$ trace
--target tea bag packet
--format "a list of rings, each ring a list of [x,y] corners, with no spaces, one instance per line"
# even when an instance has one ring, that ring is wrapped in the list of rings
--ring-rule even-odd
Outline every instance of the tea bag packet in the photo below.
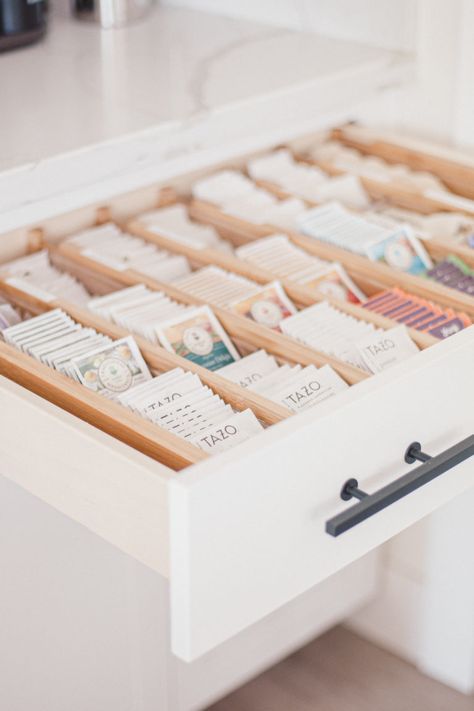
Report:
[[[437,177],[430,173],[412,170],[408,166],[392,164],[376,156],[365,156],[359,151],[336,141],[327,141],[318,143],[311,149],[310,154],[314,159],[340,169],[346,171],[381,182],[392,182],[404,187],[420,190],[433,188],[446,190],[445,186]]]
[[[239,171],[223,170],[209,177],[197,181],[193,186],[192,191],[195,198],[217,205],[222,211],[230,215],[258,224],[264,224],[267,218],[267,210],[275,207],[278,203],[278,199],[268,191],[258,187]]]
[[[281,322],[289,316],[296,313],[297,309],[287,296],[279,282],[275,281],[261,288],[255,293],[243,299],[231,303],[229,307],[233,312],[242,315],[270,328],[279,330]]]
[[[262,349],[242,358],[236,362],[219,369],[218,374],[235,383],[245,388],[249,387],[253,384],[260,381],[270,374],[279,370],[279,366],[275,358]]]
[[[238,171],[225,170],[214,174],[210,177],[197,181],[193,187],[193,196],[198,199],[206,201],[218,206],[225,213],[254,224],[268,224],[280,229],[297,229],[297,217],[306,209],[304,201],[297,197],[289,197],[283,200],[278,199],[274,194],[258,186]]]
[[[71,359],[70,371],[75,373],[78,380],[90,389],[112,399],[116,399],[118,395],[147,380],[152,377],[135,341],[132,336],[127,336],[103,347]]]
[[[381,236],[385,236],[385,230],[378,226],[368,222],[361,217],[349,213],[343,206],[336,202],[331,202],[326,205],[308,210],[302,215],[299,221],[300,230],[307,235],[332,244],[343,249],[364,255],[367,244],[379,240]]]
[[[106,347],[112,343],[112,339],[102,334],[95,334],[91,328],[89,333],[84,334],[78,333],[78,340],[74,343],[70,345],[60,347],[43,355],[43,362],[64,374],[77,380],[75,372],[71,372],[72,365],[71,362],[73,358],[89,353],[93,350]]]
[[[269,181],[289,193],[309,201],[324,202],[335,199],[348,206],[363,209],[369,206],[370,200],[358,177],[353,175],[345,175],[332,177],[317,167],[296,161],[286,148],[249,161],[248,168],[249,173],[254,179]]]
[[[138,217],[139,221],[149,230],[179,243],[188,245],[194,248],[204,248],[208,247],[232,251],[230,243],[221,239],[217,231],[212,227],[192,221],[185,206],[181,204],[157,209],[143,214]]]
[[[277,234],[257,240],[237,248],[236,253],[239,258],[274,272],[278,277],[290,279],[314,289],[328,296],[358,304],[366,298],[364,294],[351,279],[345,270],[340,264],[327,262],[311,255],[292,243],[287,236]]]
[[[369,196],[362,184],[358,176],[346,174],[329,178],[326,182],[318,186],[312,199],[319,203],[324,203],[332,200],[336,200],[347,207],[362,210],[368,209],[371,204]]]
[[[190,440],[208,454],[213,455],[225,451],[247,440],[262,431],[263,427],[250,409],[231,415],[216,425],[211,426],[195,435]]]
[[[115,224],[109,223],[79,233],[68,238],[66,242],[75,246],[86,256],[98,262],[120,271],[131,269],[147,275],[158,280],[166,282],[171,281],[190,272],[190,266],[186,257],[179,255],[173,255],[166,251],[162,250],[140,238],[131,235],[121,230]]]
[[[268,214],[275,208],[278,203],[278,199],[269,192],[254,185],[251,192],[237,198],[233,198],[221,206],[222,211],[229,215],[257,224],[265,224],[268,219]]]
[[[70,373],[71,360],[77,356],[111,344],[112,340],[90,328],[85,328],[76,323],[72,319],[59,309],[55,309],[6,329],[3,333],[5,341],[45,364],[71,377],[76,377]]]
[[[418,348],[409,336],[405,326],[401,325],[380,333],[370,334],[357,341],[356,346],[369,370],[373,373],[381,372],[386,369],[402,361],[418,352]]]
[[[72,319],[59,309],[55,309],[33,318],[29,319],[11,327],[4,329],[3,334],[4,340],[14,346],[23,351],[28,353],[30,348],[40,344],[58,339],[72,332],[77,331],[79,327]]]
[[[52,301],[54,297],[63,298],[73,303],[84,304],[91,297],[85,287],[71,275],[60,270],[50,263],[48,252],[43,250],[12,261],[1,266],[0,270],[7,275],[6,282],[24,291],[45,301]]]
[[[187,372],[179,367],[149,380],[117,396],[120,403],[164,429],[195,444],[212,455],[237,444],[262,431],[262,426],[250,410],[236,414],[228,404],[208,387],[203,385],[198,376]]]
[[[170,404],[192,392],[201,388],[202,384],[198,376],[194,374],[185,372],[180,367],[154,378],[150,381],[146,381],[140,386],[136,386],[130,390],[118,395],[118,400],[124,405],[146,417],[153,418],[152,413],[157,410]]]
[[[328,181],[330,177],[320,169],[295,161],[290,151],[286,149],[281,149],[249,161],[247,168],[250,176],[256,180],[268,181],[288,192],[309,200],[313,199],[318,186]]]
[[[301,370],[302,366],[298,364],[292,366],[288,364],[283,364],[279,369],[268,374],[261,380],[254,383],[250,386],[251,390],[265,397],[269,396],[275,388],[295,377]]]
[[[19,323],[23,320],[22,319],[19,313],[12,305],[7,302],[4,302],[0,297],[0,337],[3,330]]]
[[[282,322],[281,327],[283,332],[301,342],[314,348],[319,351],[332,355],[357,367],[368,370],[354,343],[363,336],[375,330],[373,324],[367,323],[342,312],[326,302],[321,302],[299,312]]]
[[[216,370],[240,359],[240,355],[223,328],[209,307],[205,306],[191,310],[162,324],[156,328],[156,333],[160,342],[165,348],[210,370]]]
[[[210,266],[196,271],[188,276],[174,282],[174,285],[191,295],[209,303],[221,307],[225,307],[234,301],[245,297],[255,293],[259,290],[260,286],[254,282],[241,276],[226,271],[218,267]]]
[[[100,296],[95,297],[89,300],[87,305],[88,309],[107,319],[111,319],[112,311],[115,306],[119,307],[122,304],[127,304],[135,299],[140,298],[149,292],[148,288],[143,284],[138,284],[133,286],[122,289]]]
[[[330,203],[306,212],[300,217],[300,228],[303,233],[320,240],[325,241],[343,249],[367,256],[374,261],[384,261],[391,266],[409,273],[416,274],[422,273],[433,264],[420,242],[414,235],[408,225],[399,225],[395,227],[389,228],[350,213],[338,203]]]
[[[141,336],[153,343],[159,343],[155,328],[172,318],[183,316],[187,313],[192,311],[194,307],[189,307],[174,301],[161,292],[149,290],[145,285],[137,285],[100,297],[96,297],[89,302],[88,308],[98,314],[136,334]]]
[[[241,198],[253,192],[255,187],[252,181],[238,171],[230,170],[223,170],[196,181],[192,188],[192,194],[196,199],[218,205],[223,206]]]
[[[286,407],[294,412],[300,412],[311,408],[344,390],[349,386],[328,364],[318,369],[313,364],[292,372],[283,377],[276,379],[262,391],[261,386],[258,391],[266,397]],[[251,386],[251,390],[256,390],[256,386]],[[264,379],[260,385],[266,384]]]
[[[328,262],[312,256],[292,243],[285,234],[275,234],[248,243],[237,248],[235,253],[238,257],[258,266],[275,272],[279,277],[297,280],[297,276],[301,273],[318,274],[328,266]]]
[[[274,200],[271,205],[264,209],[260,217],[260,223],[271,225],[278,229],[287,230],[297,230],[299,217],[307,210],[305,203],[300,198],[290,197],[283,200]]]

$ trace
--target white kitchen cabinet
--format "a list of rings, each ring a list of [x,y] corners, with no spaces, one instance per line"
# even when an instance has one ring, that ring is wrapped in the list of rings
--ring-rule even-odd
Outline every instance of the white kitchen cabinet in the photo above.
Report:
[[[394,369],[358,384],[312,412],[279,423],[237,449],[176,472],[4,377],[0,377],[0,478],[1,563],[6,581],[0,591],[2,615],[0,699],[10,711],[40,710],[189,711],[203,707],[330,626],[349,617],[371,599],[376,601],[359,619],[359,629],[367,632],[375,623],[380,641],[387,642],[378,605],[393,602],[384,587],[391,574],[380,555],[380,545],[405,531],[432,512],[442,518],[444,504],[473,488],[473,460],[465,461],[336,538],[325,532],[326,521],[351,505],[340,500],[341,485],[355,475],[362,489],[372,493],[418,466],[404,462],[406,447],[417,439],[431,456],[437,455],[473,434],[473,328],[423,351]],[[401,94],[408,99],[413,88],[406,82],[413,60],[411,44],[401,55],[391,51],[362,54],[359,65],[301,86],[229,103],[216,101],[208,115],[173,116],[173,122],[137,136],[118,150],[115,142],[51,160],[43,154],[37,167],[2,174],[2,261],[26,248],[30,227],[41,227],[54,239],[92,223],[98,206],[111,204],[114,219],[123,219],[152,205],[158,181],[189,183],[188,173],[330,124],[337,120],[388,114]],[[433,623],[441,607],[434,594],[425,623],[424,645],[437,636]],[[433,660],[426,649],[413,660],[441,679],[439,659]],[[120,85],[112,84],[113,111],[122,104]],[[353,47],[343,45],[339,61],[351,62]],[[449,524],[449,518],[434,532],[433,542]],[[456,685],[456,669],[446,680]],[[294,50],[296,37],[287,38]]]

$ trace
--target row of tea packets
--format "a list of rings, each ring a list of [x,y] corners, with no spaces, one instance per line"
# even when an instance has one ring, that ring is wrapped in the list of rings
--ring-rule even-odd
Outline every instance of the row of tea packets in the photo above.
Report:
[[[263,427],[250,409],[236,412],[208,387],[203,385],[199,377],[178,367],[156,377],[152,376],[133,337],[129,336],[115,340],[79,324],[59,308],[3,329],[1,334],[7,343],[99,394],[116,401],[157,425],[194,444],[212,455],[236,445],[261,431]],[[297,412],[305,410],[347,388],[347,384],[328,366],[318,369],[314,366],[279,366],[275,359],[264,351],[259,351],[227,366],[222,371],[223,376]]]
[[[261,431],[263,427],[249,408],[237,413],[208,387],[203,385],[198,376],[177,368],[155,377],[150,372],[133,337],[129,336],[115,340],[77,323],[59,308],[3,329],[2,334],[5,341],[19,350],[75,380],[91,390],[118,402],[157,425],[194,444],[212,455],[236,445]]]

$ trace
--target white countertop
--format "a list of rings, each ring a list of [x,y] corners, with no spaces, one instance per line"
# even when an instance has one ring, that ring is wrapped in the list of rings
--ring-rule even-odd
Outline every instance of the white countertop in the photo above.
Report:
[[[410,64],[408,56],[364,45],[181,9],[158,8],[146,20],[124,29],[106,31],[68,17],[54,16],[45,42],[0,56],[0,232],[43,217],[60,207],[62,211],[198,167],[205,163],[321,128],[361,100],[373,96],[385,86],[407,80]]]

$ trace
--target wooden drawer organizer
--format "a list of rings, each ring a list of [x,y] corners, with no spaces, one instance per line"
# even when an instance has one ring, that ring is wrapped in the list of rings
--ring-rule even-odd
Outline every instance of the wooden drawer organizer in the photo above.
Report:
[[[421,353],[373,377],[231,312],[213,307],[218,318],[243,352],[264,348],[284,362],[330,364],[353,386],[311,410],[293,417],[289,411],[147,341],[136,339],[153,373],[180,366],[195,373],[236,409],[250,407],[267,427],[261,434],[214,458],[4,344],[0,344],[0,452],[6,476],[129,555],[170,579],[172,649],[178,656],[190,662],[352,562],[473,485],[472,466],[466,462],[335,539],[325,533],[325,522],[348,506],[339,497],[345,480],[357,475],[362,489],[375,491],[407,473],[404,451],[416,439],[429,454],[437,455],[472,434],[474,328],[467,329],[441,342],[414,331]],[[221,252],[184,247],[144,229],[137,218],[140,213],[176,199],[175,191],[153,187],[115,198],[107,206],[94,205],[3,236],[0,245],[2,262],[48,244],[52,259],[100,293],[141,282],[184,303],[200,303],[182,291],[130,270],[118,271],[90,259],[60,240],[66,235],[110,219],[172,252],[186,254],[196,267],[212,263],[264,283],[274,279],[274,275]],[[289,237],[312,254],[341,261],[358,284],[370,294],[396,283],[411,291],[474,315],[474,300],[437,285],[427,283],[344,253],[336,253],[294,232]],[[41,301],[0,280],[0,292],[14,303],[34,314],[59,306],[79,322],[116,338],[125,334],[124,329],[63,300]],[[191,216],[217,226],[221,234],[237,245],[275,231],[269,226],[257,226],[225,215],[212,206],[191,202]],[[322,299],[315,291],[285,279],[284,287],[297,305],[306,306]],[[361,308],[334,301],[335,306],[384,328],[395,324]]]
[[[0,344],[4,373],[72,413],[172,468],[178,470],[207,457],[198,448],[160,429],[115,403],[107,401],[24,354],[19,354],[7,344]],[[399,285],[419,295],[466,312],[474,318],[474,299],[436,283],[395,271],[391,268],[318,242],[304,235],[290,231],[288,235],[295,244],[318,257],[341,262],[355,281],[370,295],[385,287]],[[81,280],[96,293],[106,293],[111,290],[141,283],[153,290],[162,291],[177,301],[186,304],[203,304],[202,300],[170,284],[164,283],[130,269],[120,271],[82,254],[80,249],[66,242],[50,243],[42,228],[32,228],[28,236],[28,252],[48,246],[52,261]],[[322,365],[328,363],[352,386],[369,376],[362,370],[297,342],[287,336],[212,304],[213,310],[243,354],[263,347],[283,362]],[[198,374],[203,381],[237,410],[250,407],[263,424],[272,425],[292,415],[288,410],[156,345],[139,336],[134,336],[151,370],[155,374],[179,366]],[[169,252],[186,256],[194,268],[215,265],[263,284],[279,278],[274,273],[216,249],[198,249],[172,240],[143,225],[138,217],[131,220],[119,220],[121,228]],[[224,213],[218,207],[193,199],[187,206],[192,218],[215,227],[223,238],[238,246],[275,232],[275,227],[254,224]],[[80,323],[117,339],[128,334],[126,330],[84,309],[59,299],[44,302],[11,286],[0,278],[0,291],[14,303],[35,314],[58,306]],[[286,279],[280,279],[287,293],[297,306],[303,308],[324,300],[328,301],[340,310],[385,329],[396,326],[397,322],[356,305],[321,295],[314,289]],[[157,206],[173,205],[180,200],[178,193],[171,187],[160,188]],[[435,344],[438,339],[414,329],[408,329],[412,340],[422,349]],[[103,224],[111,218],[111,208],[101,206],[95,212],[95,224]],[[268,182],[256,181],[279,198],[288,197],[285,192]],[[408,207],[408,200],[404,203],[381,182],[381,186],[394,202]],[[410,209],[418,207],[418,194],[405,190],[411,197]],[[375,198],[382,195],[371,184],[364,185]],[[336,129],[333,136],[340,140],[344,133]],[[423,211],[428,211],[428,205],[422,204]]]

